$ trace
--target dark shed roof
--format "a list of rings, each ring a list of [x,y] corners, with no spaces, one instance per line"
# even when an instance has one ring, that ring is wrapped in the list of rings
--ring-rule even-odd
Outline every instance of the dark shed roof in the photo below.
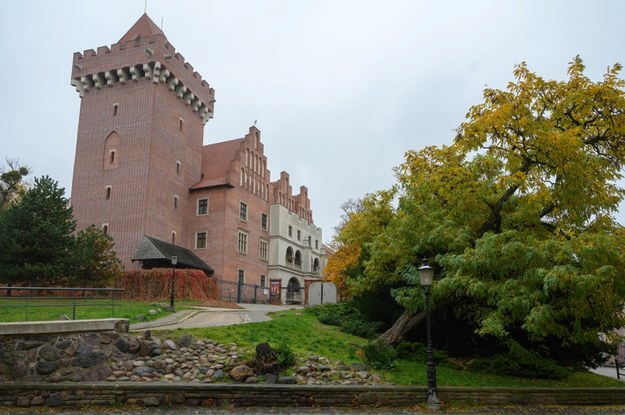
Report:
[[[215,271],[196,255],[188,249],[147,236],[144,237],[132,258],[132,261],[147,261],[160,260],[171,261],[172,256],[176,255],[178,259],[178,266],[203,270],[210,274]]]

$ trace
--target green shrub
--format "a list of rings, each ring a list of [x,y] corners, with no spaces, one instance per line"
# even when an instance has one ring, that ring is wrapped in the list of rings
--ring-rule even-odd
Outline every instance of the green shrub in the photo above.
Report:
[[[499,354],[487,357],[478,358],[467,366],[470,371],[492,373],[529,378],[552,379],[563,379],[569,376],[573,370],[561,366],[552,360],[541,356],[524,348],[516,342],[510,344],[509,352],[503,354]]]
[[[308,311],[317,317],[321,323],[340,327],[342,331],[350,334],[369,339],[375,337],[382,323],[376,321],[368,321],[358,309],[350,302],[343,302],[341,303],[310,307]]]
[[[427,350],[426,345],[418,342],[411,342],[403,341],[398,345],[396,347],[396,351],[399,358],[425,363],[427,359]],[[448,362],[448,355],[443,351],[433,350],[433,356],[434,360],[437,365]]]
[[[296,361],[296,357],[295,353],[291,347],[289,343],[283,340],[278,345],[274,350],[276,352],[277,356],[276,362],[283,368],[287,368],[294,365]]]
[[[376,332],[380,326],[380,322],[369,322],[362,319],[356,318],[344,320],[341,325],[341,330],[347,333],[355,335],[361,337],[365,338],[370,339],[376,336]]]
[[[385,345],[382,341],[377,340],[371,341],[366,345],[363,348],[364,357],[368,365],[377,369],[385,369],[389,370],[396,367],[395,361],[397,357],[397,353],[393,347]]]
[[[341,326],[343,321],[358,312],[350,304],[349,302],[341,302],[343,303],[320,305],[314,306],[309,308],[308,311],[317,317],[317,318],[321,323],[336,326]]]

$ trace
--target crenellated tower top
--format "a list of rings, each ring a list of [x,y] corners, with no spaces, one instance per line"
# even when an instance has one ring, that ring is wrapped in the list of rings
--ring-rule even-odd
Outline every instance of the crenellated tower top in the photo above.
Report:
[[[215,97],[214,90],[200,75],[168,41],[164,33],[145,13],[139,19],[118,42],[112,45],[99,47],[96,52],[92,49],[74,53],[71,80],[81,98],[93,88],[99,89],[129,82],[136,82],[145,79],[157,84],[162,83],[196,113],[204,123],[213,118]]]

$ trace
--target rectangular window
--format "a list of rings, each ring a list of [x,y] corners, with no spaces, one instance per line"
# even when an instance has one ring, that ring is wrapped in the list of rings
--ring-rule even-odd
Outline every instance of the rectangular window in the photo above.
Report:
[[[260,284],[261,288],[265,288],[266,286],[266,277],[265,275],[261,275],[260,278]]]
[[[106,186],[105,191],[105,199],[108,200],[109,200],[111,196],[111,192],[112,190],[111,186]]]
[[[241,202],[240,205],[240,219],[244,221],[247,221],[247,206],[245,203]]]
[[[244,284],[245,280],[245,271],[240,269],[238,271],[238,283],[240,284]]]
[[[301,240],[301,231],[299,230],[297,230],[297,239],[298,241]]]
[[[177,209],[178,205],[178,199],[179,199],[177,195],[174,195],[174,208]]]
[[[291,225],[289,225],[288,228],[288,236],[291,237],[292,237],[293,229]]]
[[[108,233],[109,227],[108,223],[104,223],[103,225],[102,223],[102,231],[106,236]]]
[[[260,245],[259,243],[260,256],[261,260],[268,260],[268,242],[265,240],[260,239]]]
[[[205,249],[207,245],[207,233],[205,232],[199,232],[197,233],[196,234],[196,249]]]
[[[208,199],[206,198],[201,198],[203,199],[198,199],[197,204],[197,215],[207,215],[208,213]]]
[[[176,241],[176,232],[174,231],[172,231],[171,238],[171,243],[175,245]]]
[[[268,226],[267,220],[267,216],[265,213],[261,213],[261,227],[263,230],[267,230]]]
[[[317,239],[315,242],[315,249],[319,249],[319,242]]]
[[[247,233],[243,231],[239,231],[238,234],[238,252],[245,254],[247,254],[248,250],[248,243],[247,245],[248,239],[248,235]]]

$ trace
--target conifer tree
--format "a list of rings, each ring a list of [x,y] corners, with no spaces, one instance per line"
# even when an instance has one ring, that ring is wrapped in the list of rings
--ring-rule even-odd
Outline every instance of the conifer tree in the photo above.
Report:
[[[59,188],[57,182],[47,176],[35,179],[34,186],[25,192],[21,200],[0,211],[0,265],[2,282],[9,284],[32,285],[43,282],[50,284],[66,274],[67,264],[71,259],[72,233],[75,228],[75,222],[63,188]]]

